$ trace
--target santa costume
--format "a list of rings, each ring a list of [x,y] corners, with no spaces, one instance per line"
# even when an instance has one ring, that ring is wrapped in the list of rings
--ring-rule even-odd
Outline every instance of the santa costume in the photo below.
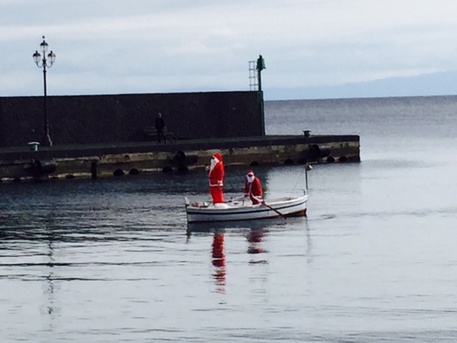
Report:
[[[249,170],[247,175],[246,176],[245,186],[244,189],[244,193],[246,197],[249,196],[252,202],[252,204],[259,204],[262,200],[262,189],[260,181],[254,174],[253,170]]]
[[[222,191],[224,175],[224,168],[221,153],[215,153],[212,158],[211,161],[209,173],[209,179],[210,193],[212,197],[213,203],[214,204],[220,203],[224,203],[223,196],[223,191]]]

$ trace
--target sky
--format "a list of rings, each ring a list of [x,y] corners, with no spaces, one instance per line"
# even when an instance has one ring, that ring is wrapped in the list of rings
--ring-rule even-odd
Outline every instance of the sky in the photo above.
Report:
[[[47,70],[47,95],[72,95],[227,91],[250,91],[249,63],[262,55],[267,69],[262,71],[262,86],[266,100],[345,98],[399,96],[457,95],[457,0],[166,0],[0,0],[0,39],[3,63],[0,81],[0,96],[43,96],[43,70],[34,64],[32,54],[40,48],[43,35],[56,56],[56,63]]]

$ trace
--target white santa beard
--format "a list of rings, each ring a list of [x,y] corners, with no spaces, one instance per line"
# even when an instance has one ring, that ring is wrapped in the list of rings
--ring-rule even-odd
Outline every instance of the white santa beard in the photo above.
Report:
[[[210,166],[210,170],[211,172],[219,161],[215,158],[213,158],[212,160],[211,158]]]

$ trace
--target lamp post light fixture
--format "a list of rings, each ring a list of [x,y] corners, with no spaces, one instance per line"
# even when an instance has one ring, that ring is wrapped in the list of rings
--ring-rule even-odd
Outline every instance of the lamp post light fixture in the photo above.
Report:
[[[45,36],[42,35],[43,41],[40,45],[40,49],[43,55],[42,55],[37,51],[33,54],[33,58],[35,63],[38,67],[43,69],[44,91],[44,135],[40,145],[45,146],[52,146],[52,143],[49,132],[49,127],[47,111],[47,95],[46,72],[46,68],[51,68],[55,61],[56,56],[51,49],[50,53],[46,56],[48,49],[48,44],[45,40]]]

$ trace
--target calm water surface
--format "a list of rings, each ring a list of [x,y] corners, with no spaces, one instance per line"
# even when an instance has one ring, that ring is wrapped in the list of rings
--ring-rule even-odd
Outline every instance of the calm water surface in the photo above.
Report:
[[[308,218],[281,219],[219,227],[209,226],[186,227],[182,195],[197,199],[208,197],[206,174],[202,171],[179,175],[145,175],[118,179],[53,181],[40,183],[0,184],[0,312],[3,323],[0,327],[0,341],[5,342],[234,342],[454,342],[457,337],[455,322],[457,311],[457,257],[455,224],[457,219],[456,174],[457,138],[457,97],[426,98],[368,99],[270,102],[266,104],[267,134],[300,133],[304,129],[311,129],[312,133],[361,134],[362,164],[317,165],[309,175],[310,194]],[[260,167],[255,170],[264,183],[267,197],[300,193],[304,185],[303,166],[284,166],[273,168]],[[245,169],[227,168],[225,191],[228,197],[240,195]]]

